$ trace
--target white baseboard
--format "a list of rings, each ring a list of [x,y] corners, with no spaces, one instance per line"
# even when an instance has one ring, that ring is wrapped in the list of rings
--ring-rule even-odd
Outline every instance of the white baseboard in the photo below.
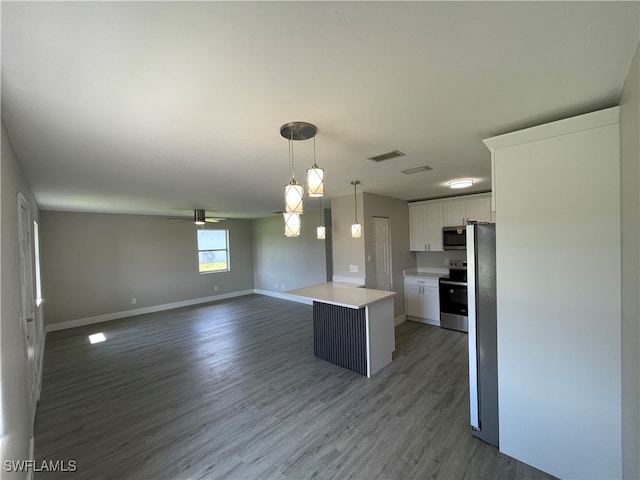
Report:
[[[434,320],[416,317],[411,316],[407,316],[407,320],[409,320],[420,323],[427,324],[440,327],[440,321],[438,320]]]
[[[406,316],[407,315],[403,314],[394,319],[394,325],[397,326],[406,321]]]
[[[255,293],[255,289],[246,290],[211,296],[164,304],[118,312],[61,322],[50,324],[45,326],[45,332],[49,332],[89,325],[114,320],[150,313],[168,310],[226,299]]]
[[[312,300],[302,298],[297,296],[291,295],[285,293],[277,292],[255,289],[254,293],[263,295],[273,297],[304,304],[311,305],[313,304]]]

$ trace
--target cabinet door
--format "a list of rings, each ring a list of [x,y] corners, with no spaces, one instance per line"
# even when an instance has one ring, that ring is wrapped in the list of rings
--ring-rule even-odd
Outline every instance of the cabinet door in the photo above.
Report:
[[[479,198],[471,199],[467,200],[466,205],[466,217],[467,221],[487,222],[491,222],[491,200],[489,196],[485,198]]]
[[[444,202],[444,226],[461,226],[465,224],[466,212],[466,200],[455,200],[457,201]]]
[[[413,282],[405,281],[405,301],[406,315],[422,318],[422,298],[421,291],[422,287]]]
[[[423,317],[432,320],[439,322],[440,317],[439,298],[439,292],[437,286],[424,286],[423,289]]]
[[[426,210],[427,236],[426,240],[428,251],[443,251],[442,238],[442,229],[444,225],[443,207],[443,203],[434,203],[432,204],[428,204]]]
[[[409,204],[410,224],[410,251],[425,251],[427,248],[427,232],[426,215],[427,205],[423,204]]]

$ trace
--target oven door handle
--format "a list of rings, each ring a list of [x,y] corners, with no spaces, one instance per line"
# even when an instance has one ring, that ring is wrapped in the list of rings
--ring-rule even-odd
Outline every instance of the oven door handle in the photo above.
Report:
[[[446,280],[440,280],[440,283],[443,284],[448,285],[467,286],[467,282],[461,282]]]

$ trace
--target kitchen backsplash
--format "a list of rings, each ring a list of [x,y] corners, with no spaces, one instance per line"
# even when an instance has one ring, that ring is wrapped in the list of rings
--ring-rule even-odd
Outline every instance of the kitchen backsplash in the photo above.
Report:
[[[446,268],[445,259],[453,259],[462,260],[466,258],[466,251],[460,250],[448,250],[450,251],[434,252],[416,252],[416,259],[417,267],[431,267]]]

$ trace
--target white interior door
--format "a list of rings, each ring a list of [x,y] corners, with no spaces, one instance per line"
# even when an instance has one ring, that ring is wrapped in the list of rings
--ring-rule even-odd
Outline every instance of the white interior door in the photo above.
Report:
[[[34,280],[33,247],[30,209],[28,204],[22,195],[18,193],[18,221],[20,277],[21,291],[20,316],[20,328],[23,333],[28,366],[27,379],[32,408],[35,408],[37,393],[37,364],[35,356],[35,321],[36,313]]]
[[[390,246],[389,219],[382,217],[373,217],[373,272],[375,289],[390,291],[392,286],[391,283],[391,263]]]

